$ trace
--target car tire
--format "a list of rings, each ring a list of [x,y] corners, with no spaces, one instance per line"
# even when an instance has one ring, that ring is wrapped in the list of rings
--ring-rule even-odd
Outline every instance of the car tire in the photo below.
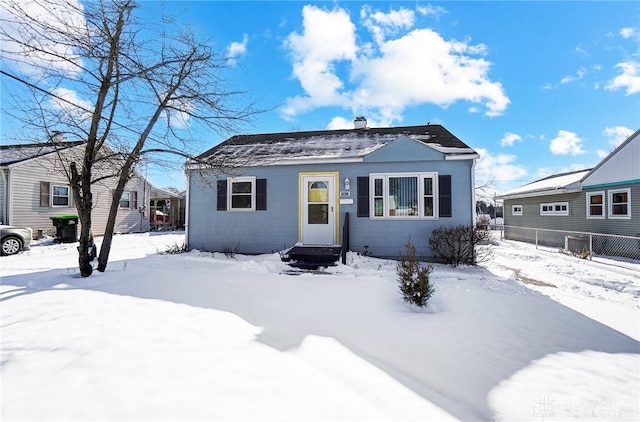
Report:
[[[2,239],[1,246],[1,251],[2,255],[12,255],[18,253],[22,248],[22,240],[15,236],[8,236]]]

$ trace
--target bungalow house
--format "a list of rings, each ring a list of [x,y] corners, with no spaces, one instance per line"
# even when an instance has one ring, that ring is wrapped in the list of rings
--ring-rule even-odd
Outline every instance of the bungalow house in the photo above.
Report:
[[[77,215],[69,182],[66,175],[65,164],[72,160],[78,161],[84,147],[82,142],[55,141],[46,143],[7,145],[0,145],[0,220],[4,224],[31,227],[35,237],[42,234],[54,236],[57,232],[50,218],[71,215]],[[145,210],[149,200],[150,185],[143,178],[136,175],[127,185],[121,199],[115,229],[117,233],[149,231],[149,219]],[[92,216],[92,233],[96,236],[104,235],[113,190],[116,184],[115,177],[106,177],[93,185],[92,189],[94,205]],[[111,174],[108,168],[96,166],[94,170],[94,178]]]
[[[585,232],[627,236],[640,236],[640,130],[638,130],[593,168],[574,172],[553,175],[500,194],[495,198],[504,200],[504,213],[505,237],[516,240],[533,241],[535,236],[534,231],[520,228],[530,228]]]
[[[365,118],[355,119],[355,129],[245,135],[236,135],[200,155],[188,168],[187,215],[186,239],[188,248],[209,251],[233,251],[249,254],[272,253],[294,247],[338,247],[345,243],[350,250],[379,257],[397,257],[406,252],[405,245],[409,237],[422,258],[433,257],[427,243],[432,231],[439,226],[475,225],[474,168],[477,153],[441,125],[376,128],[367,127]]]

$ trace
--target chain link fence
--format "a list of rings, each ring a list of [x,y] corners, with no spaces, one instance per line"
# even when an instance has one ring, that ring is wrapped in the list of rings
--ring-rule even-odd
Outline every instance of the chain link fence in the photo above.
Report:
[[[536,247],[540,246],[554,248],[573,254],[582,258],[607,257],[633,261],[640,260],[640,234],[633,236],[613,235],[609,234],[546,229],[509,226],[495,226],[494,230],[501,230],[501,239],[506,239],[534,243]]]

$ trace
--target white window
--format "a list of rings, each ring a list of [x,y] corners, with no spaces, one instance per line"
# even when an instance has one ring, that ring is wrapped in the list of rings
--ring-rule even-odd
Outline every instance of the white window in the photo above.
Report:
[[[540,204],[540,215],[554,215],[565,216],[569,215],[569,206],[568,202],[558,202],[556,203],[544,203]]]
[[[600,219],[605,217],[604,198],[604,192],[600,191],[601,192],[587,192],[586,197],[586,218],[598,218]]]
[[[121,195],[119,204],[119,208],[124,209],[137,209],[137,191],[124,191]]]
[[[255,211],[255,198],[256,188],[255,190],[256,181],[256,177],[237,177],[237,178],[228,178],[227,188],[228,210],[243,211]]]
[[[69,207],[71,202],[70,199],[70,190],[69,186],[57,185],[52,185],[52,207]]]
[[[608,214],[609,218],[631,218],[631,205],[630,207],[631,194],[630,189],[622,189],[618,190],[608,190]]]
[[[517,216],[522,216],[523,214],[523,209],[522,205],[512,205],[512,215]]]
[[[392,173],[390,174],[370,174],[370,197],[372,213],[371,218],[378,219],[438,219],[437,199],[437,173]]]
[[[120,199],[119,206],[121,208],[127,208],[127,209],[131,208],[131,197],[130,192],[123,192]]]

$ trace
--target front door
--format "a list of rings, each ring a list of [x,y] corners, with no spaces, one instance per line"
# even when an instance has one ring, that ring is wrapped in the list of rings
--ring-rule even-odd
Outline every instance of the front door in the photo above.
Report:
[[[302,175],[300,184],[301,206],[301,238],[303,244],[308,245],[331,245],[335,244],[336,223],[335,194],[335,184],[336,176],[333,174],[326,174]]]

